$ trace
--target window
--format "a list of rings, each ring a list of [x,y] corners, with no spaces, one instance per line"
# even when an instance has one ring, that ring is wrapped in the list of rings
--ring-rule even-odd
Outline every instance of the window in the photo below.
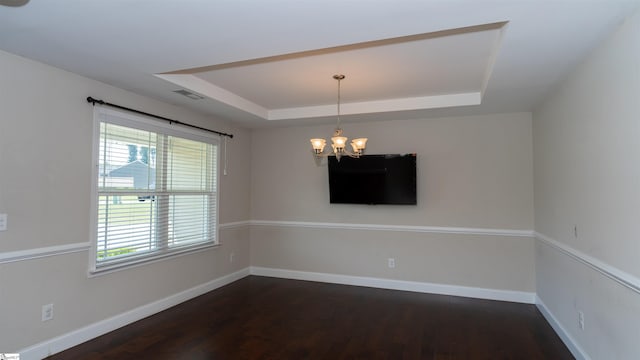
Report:
[[[185,129],[125,113],[97,107],[95,111],[94,120],[96,129],[94,151],[95,173],[94,219],[94,240],[91,258],[92,271],[97,272],[134,264],[215,245],[217,241],[218,138],[189,129]]]

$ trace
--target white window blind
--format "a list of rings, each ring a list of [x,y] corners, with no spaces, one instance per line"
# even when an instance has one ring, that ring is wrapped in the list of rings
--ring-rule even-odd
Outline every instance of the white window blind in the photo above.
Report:
[[[93,272],[155,259],[217,244],[218,138],[188,130],[182,131],[176,127],[165,127],[154,121],[98,107],[96,111],[97,141],[95,160],[97,169],[95,238],[94,251],[92,255]]]

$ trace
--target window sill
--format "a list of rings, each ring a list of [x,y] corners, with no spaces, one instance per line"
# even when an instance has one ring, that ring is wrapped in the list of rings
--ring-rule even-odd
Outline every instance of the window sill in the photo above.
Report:
[[[200,245],[179,250],[160,254],[153,255],[118,263],[108,264],[89,270],[88,275],[89,278],[95,277],[108,274],[141,266],[166,260],[209,250],[221,247],[221,243],[214,243],[212,244]]]

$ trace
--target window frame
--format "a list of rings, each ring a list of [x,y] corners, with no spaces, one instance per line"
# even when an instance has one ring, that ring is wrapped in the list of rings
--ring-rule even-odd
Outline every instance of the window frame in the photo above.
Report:
[[[220,171],[220,136],[200,130],[162,122],[143,116],[136,115],[132,113],[94,105],[93,118],[92,161],[91,180],[90,242],[89,265],[89,276],[97,275],[129,268],[174,257],[201,251],[220,246],[219,237]],[[213,206],[213,214],[209,214],[209,228],[214,228],[211,232],[212,240],[171,249],[164,246],[162,251],[156,251],[143,256],[117,259],[113,261],[101,264],[97,261],[98,255],[99,187],[99,174],[100,138],[101,126],[102,122],[181,138],[212,144],[215,148],[214,154],[215,170],[214,188],[215,202]],[[165,238],[160,240],[166,244],[169,240]]]

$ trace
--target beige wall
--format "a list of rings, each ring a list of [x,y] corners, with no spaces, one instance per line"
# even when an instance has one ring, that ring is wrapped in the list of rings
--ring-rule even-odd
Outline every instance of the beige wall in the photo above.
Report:
[[[549,240],[537,243],[536,270],[538,296],[588,356],[594,359],[633,359],[640,355],[640,293],[614,280],[618,275],[640,288],[640,231],[638,227],[640,216],[640,15],[636,14],[586,60],[533,115],[535,187],[535,230]],[[585,328],[581,331],[578,326],[578,311],[584,312]],[[563,247],[573,258],[557,248]],[[573,233],[575,224],[578,229],[577,236]],[[551,240],[559,246],[549,246]]]
[[[10,54],[0,52],[0,213],[8,213],[8,230],[0,233],[0,254],[29,251],[69,244],[88,243],[90,239],[89,229],[92,133],[92,107],[85,100],[88,96],[236,134],[229,144],[229,175],[221,179],[220,223],[246,221],[249,217],[250,135],[248,131],[200,115]],[[0,264],[0,350],[12,352],[169,296],[249,266],[249,231],[246,227],[220,230],[220,239],[223,245],[218,248],[92,278],[87,277],[89,255],[87,251],[76,253]],[[54,303],[54,320],[41,322],[41,305]],[[229,263],[229,254],[232,250],[236,254],[234,263]]]
[[[529,238],[520,237],[422,233],[372,230],[317,229],[271,226],[252,227],[251,257],[253,266],[270,268],[396,280],[513,291],[534,292],[534,271],[533,241]],[[395,259],[395,268],[387,268],[387,258]]]
[[[358,205],[329,204],[327,167],[325,161],[318,166],[311,156],[309,138],[331,135],[332,125],[282,128],[253,131],[251,219],[269,222],[269,226],[253,226],[251,230],[251,265],[292,270],[384,278],[507,290],[534,292],[533,241],[530,237],[514,237],[490,235],[421,233],[409,231],[333,230],[323,227],[323,223],[344,223],[411,226],[531,230],[533,226],[532,149],[531,116],[527,113],[349,124],[344,126],[346,136],[365,136],[369,138],[367,153],[418,153],[418,206]],[[316,228],[279,226],[278,222],[316,222]],[[387,267],[387,257],[395,257],[397,265],[393,271]]]
[[[369,138],[367,154],[404,153],[417,153],[418,165],[418,206],[378,206],[329,204],[326,158],[319,166],[314,162],[309,141],[311,137],[329,137],[333,129],[332,125],[255,130],[253,134],[251,215],[253,220],[308,221],[470,227],[531,230],[533,226],[532,150],[531,115],[527,113],[452,118],[348,124],[344,126],[346,136],[364,136]]]

